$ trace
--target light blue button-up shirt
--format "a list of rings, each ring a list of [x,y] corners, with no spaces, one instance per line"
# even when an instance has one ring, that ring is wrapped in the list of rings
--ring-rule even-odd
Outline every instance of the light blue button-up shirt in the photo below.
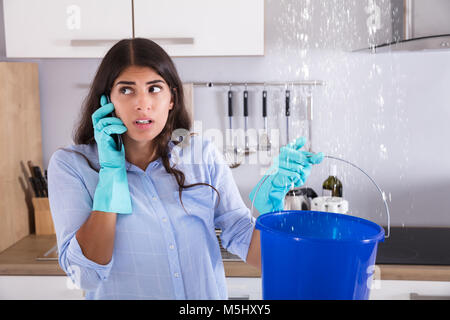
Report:
[[[176,164],[186,177],[186,184],[205,182],[215,187],[220,192],[220,201],[216,207],[218,199],[216,192],[209,186],[201,185],[182,190],[182,200],[187,212],[182,207],[178,194],[178,185],[173,175],[167,173],[160,159],[151,162],[145,171],[126,161],[127,175],[133,211],[130,215],[117,215],[113,257],[107,265],[97,264],[84,256],[75,235],[91,213],[94,195],[99,176],[79,154],[58,150],[51,157],[48,169],[48,180],[49,200],[57,238],[59,254],[59,264],[78,286],[86,291],[86,299],[227,299],[227,292],[224,269],[215,228],[222,229],[221,238],[222,246],[245,261],[255,224],[255,219],[245,205],[234,180],[230,169],[225,163],[222,155],[211,141],[193,135],[189,145],[182,147],[169,142],[170,165]],[[92,163],[96,169],[100,169],[96,144],[88,145],[73,145],[66,148],[83,153]]]

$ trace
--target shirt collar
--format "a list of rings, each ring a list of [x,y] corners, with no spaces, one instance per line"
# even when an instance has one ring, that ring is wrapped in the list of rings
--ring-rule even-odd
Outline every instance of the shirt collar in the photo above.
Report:
[[[149,164],[144,172],[148,172],[152,169],[160,165],[162,165],[162,161],[161,157],[160,157],[150,163]],[[132,172],[142,172],[142,169],[129,162],[125,159],[126,165],[126,170]],[[171,139],[168,143],[169,150],[168,153],[169,162],[171,160],[172,156],[172,151],[174,151],[177,149],[173,150],[176,145]]]

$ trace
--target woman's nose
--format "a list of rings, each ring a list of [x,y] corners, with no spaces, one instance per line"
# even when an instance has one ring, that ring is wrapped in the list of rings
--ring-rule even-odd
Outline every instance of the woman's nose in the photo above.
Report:
[[[136,103],[137,104],[136,106],[138,110],[147,110],[151,108],[153,104],[152,98],[148,95],[143,94],[139,94]]]

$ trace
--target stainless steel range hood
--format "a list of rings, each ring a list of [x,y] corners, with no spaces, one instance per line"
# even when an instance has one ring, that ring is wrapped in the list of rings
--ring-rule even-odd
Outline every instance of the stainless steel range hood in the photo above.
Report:
[[[370,51],[375,52],[398,51],[440,50],[450,50],[450,0],[390,0],[390,5],[392,33],[390,39],[384,43],[375,43],[373,47],[356,51]]]

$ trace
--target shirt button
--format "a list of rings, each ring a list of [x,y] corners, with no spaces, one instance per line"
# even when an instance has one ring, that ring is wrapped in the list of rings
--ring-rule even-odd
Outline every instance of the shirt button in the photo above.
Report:
[[[169,248],[173,250],[174,249],[174,245],[172,243],[171,245],[170,243]]]
[[[163,222],[167,222],[167,218],[165,217],[163,217],[162,220]]]
[[[178,272],[175,272],[174,275],[176,278],[180,278],[178,277],[180,276]]]
[[[156,196],[154,196],[153,195],[152,200],[157,200]]]

